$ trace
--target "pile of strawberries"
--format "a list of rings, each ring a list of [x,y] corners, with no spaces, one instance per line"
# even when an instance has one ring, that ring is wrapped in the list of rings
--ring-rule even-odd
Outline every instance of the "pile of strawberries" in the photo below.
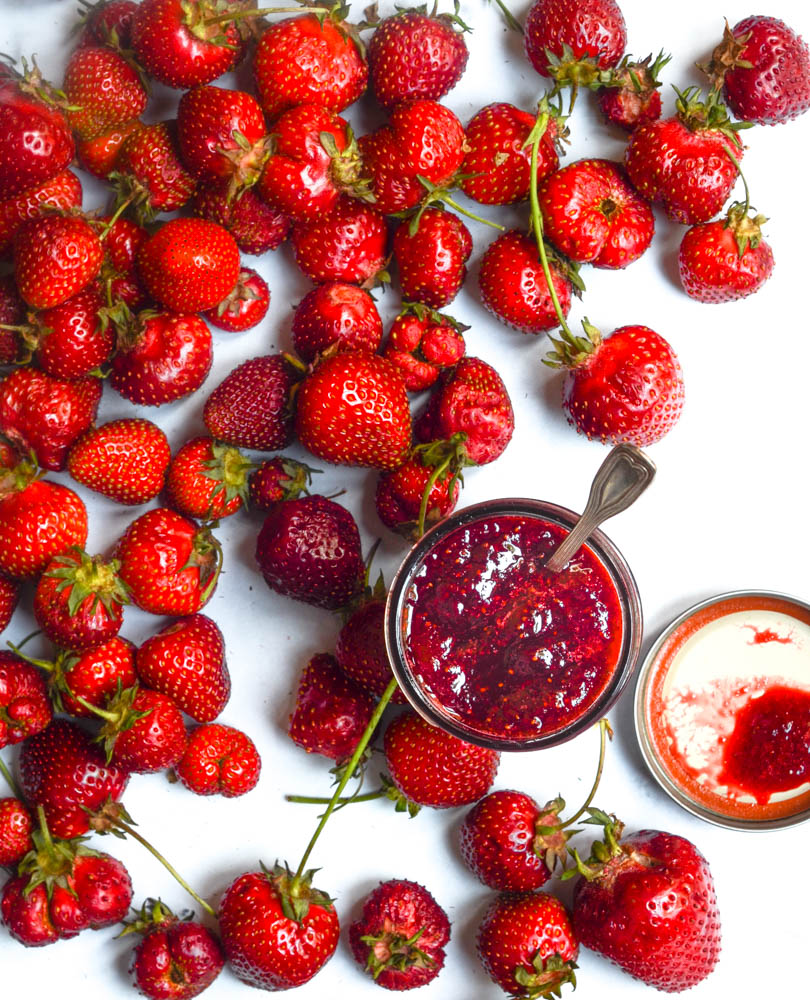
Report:
[[[466,27],[459,16],[417,8],[352,26],[346,6],[312,7],[274,21],[251,0],[83,0],[83,20],[60,87],[45,81],[37,65],[0,63],[0,454],[0,628],[8,626],[22,592],[54,654],[31,658],[23,642],[0,654],[0,748],[18,744],[18,782],[0,761],[13,795],[0,800],[0,863],[13,869],[0,898],[3,925],[30,947],[127,921],[134,890],[121,862],[86,845],[90,832],[143,839],[120,801],[132,774],[166,771],[197,795],[240,796],[256,786],[262,764],[251,736],[218,721],[232,690],[222,632],[203,611],[229,558],[215,535],[218,522],[247,508],[265,513],[255,540],[255,563],[270,590],[340,615],[334,651],[313,656],[301,674],[288,732],[295,745],[333,761],[337,787],[296,869],[278,864],[237,877],[214,908],[170,869],[212,920],[186,920],[149,898],[125,929],[142,935],[131,960],[135,984],[147,997],[193,997],[208,987],[226,964],[248,984],[279,991],[311,980],[338,948],[339,920],[333,900],[313,886],[308,858],[335,807],[386,796],[401,810],[468,807],[459,850],[473,873],[497,893],[476,934],[482,967],[510,996],[545,997],[572,981],[580,943],[660,990],[679,991],[705,979],[718,959],[720,931],[711,873],[694,844],[660,830],[625,836],[617,818],[587,805],[565,822],[560,799],[541,806],[518,790],[491,792],[500,756],[432,728],[408,708],[387,722],[381,748],[388,770],[378,790],[342,795],[362,771],[387,704],[405,703],[391,675],[384,643],[385,586],[374,575],[353,515],[335,498],[310,492],[314,469],[283,452],[296,441],[318,462],[376,471],[375,509],[384,528],[412,540],[456,508],[465,470],[496,461],[513,437],[514,411],[505,383],[490,362],[466,355],[465,325],[444,312],[465,282],[473,241],[461,213],[501,229],[483,254],[477,280],[482,303],[500,322],[529,335],[557,331],[544,362],[566,370],[562,406],[575,429],[600,441],[652,445],[675,425],[684,403],[683,375],[673,348],[648,326],[622,326],[606,337],[588,321],[574,334],[565,319],[583,284],[581,268],[625,269],[649,249],[655,230],[652,202],[685,228],[678,261],[684,291],[701,302],[722,303],[754,293],[770,276],[774,260],[748,196],[724,209],[742,168],[744,127],[786,122],[810,108],[810,54],[793,30],[772,16],[750,17],[727,29],[706,67],[709,92],[679,91],[675,116],[661,119],[660,79],[667,57],[628,57],[624,19],[614,0],[535,0],[522,27],[528,61],[549,86],[531,113],[501,101],[480,109],[466,127],[441,100],[460,80],[467,62]],[[391,879],[370,893],[349,932],[350,951],[378,985],[397,991],[425,984],[441,972],[451,924],[430,891],[406,879]],[[216,331],[244,332],[264,320],[271,297],[266,281],[241,256],[271,253],[288,240],[298,269],[313,284],[292,315],[292,352],[248,357],[197,401],[207,433],[176,443],[142,410],[192,397],[211,371]],[[606,120],[629,134],[624,163],[591,157],[560,167],[571,111],[580,90],[593,90]],[[104,555],[90,555],[84,489],[131,508],[144,505]],[[455,188],[484,207],[530,202],[525,227],[511,229],[467,211],[454,197]],[[367,91],[386,112],[387,124],[358,138],[341,114]],[[137,648],[120,635],[126,605],[172,619]],[[181,92],[174,119],[147,122],[151,80]],[[584,813],[605,832],[585,861],[568,843],[571,824]],[[386,335],[372,290],[391,281],[401,293],[402,308]],[[577,882],[572,913],[543,887],[559,862]],[[110,186],[104,211],[84,210],[79,167]],[[98,423],[103,391],[131,402],[139,414]],[[254,92],[216,85],[236,66]],[[77,489],[47,477],[65,471]],[[677,921],[663,900],[680,900]]]

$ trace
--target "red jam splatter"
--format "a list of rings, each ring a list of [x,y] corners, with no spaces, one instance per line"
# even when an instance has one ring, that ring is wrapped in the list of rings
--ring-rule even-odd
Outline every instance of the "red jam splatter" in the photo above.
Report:
[[[760,697],[752,698],[736,716],[735,726],[724,748],[722,777],[728,785],[735,785],[752,795],[762,805],[775,793],[794,789],[810,779],[810,692],[776,685],[767,689]]]
[[[756,629],[755,625],[745,625],[744,627],[752,630],[754,634],[749,644],[756,645],[772,642],[784,644],[790,644],[793,640],[791,636],[783,636],[768,628],[761,630]]]
[[[585,545],[561,574],[547,573],[542,563],[567,532],[557,524],[540,518],[507,515],[477,520],[450,533],[429,552],[414,579],[406,599],[406,650],[411,669],[426,691],[445,710],[481,734],[525,740],[558,732],[586,714],[608,685],[617,666],[623,643],[622,613],[617,589],[606,568],[591,549]]]

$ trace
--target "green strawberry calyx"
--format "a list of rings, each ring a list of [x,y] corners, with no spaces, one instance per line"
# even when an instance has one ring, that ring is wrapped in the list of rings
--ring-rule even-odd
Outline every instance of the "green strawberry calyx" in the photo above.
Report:
[[[300,924],[304,921],[308,914],[311,906],[319,906],[328,910],[334,909],[334,900],[325,893],[312,886],[312,880],[319,869],[310,869],[299,874],[294,874],[286,863],[282,865],[277,860],[272,869],[268,869],[262,862],[261,867],[270,882],[278,898],[283,913],[288,919]]]
[[[677,117],[685,127],[694,132],[705,130],[720,132],[730,139],[737,150],[742,149],[742,143],[738,134],[741,130],[751,127],[753,123],[743,122],[733,122],[717,91],[710,91],[704,100],[700,87],[689,87],[682,91],[672,85],[676,95],[676,105]]]
[[[91,556],[78,546],[71,546],[67,551],[55,556],[43,576],[60,581],[55,585],[58,593],[67,592],[68,611],[72,618],[76,616],[83,605],[89,601],[88,613],[93,616],[101,604],[109,618],[113,620],[119,607],[130,603],[130,589],[119,576],[120,562],[114,559],[106,562],[100,555]]]
[[[363,935],[360,940],[369,947],[369,952],[366,967],[376,982],[380,974],[388,968],[403,972],[411,967],[424,968],[433,968],[437,963],[428,953],[418,947],[418,942],[426,928],[421,928],[413,935],[407,938],[396,931],[393,923],[387,918],[382,929],[378,934]]]
[[[19,862],[18,875],[30,877],[23,893],[26,897],[40,885],[44,885],[49,900],[56,885],[75,895],[69,881],[74,869],[75,860],[79,857],[98,857],[100,853],[85,846],[86,837],[78,837],[68,840],[52,837],[49,831],[43,807],[39,804],[37,811],[39,822],[39,829],[32,832],[33,849]]]
[[[146,935],[156,928],[167,928],[181,921],[186,922],[195,919],[195,914],[191,911],[183,911],[178,917],[161,899],[147,898],[134,919],[126,922],[122,931],[116,935],[116,939],[135,933]]]
[[[531,971],[523,965],[517,967],[514,972],[514,978],[521,988],[521,992],[513,995],[526,1000],[544,1000],[542,998],[561,997],[561,985],[570,984],[576,988],[576,962],[566,961],[556,952],[543,958],[539,950],[533,958]]]
[[[712,89],[719,92],[723,86],[726,73],[735,68],[752,69],[754,64],[740,57],[753,33],[749,32],[735,37],[726,18],[723,37],[720,43],[715,47],[707,64],[697,63],[697,68],[703,72],[709,79]]]

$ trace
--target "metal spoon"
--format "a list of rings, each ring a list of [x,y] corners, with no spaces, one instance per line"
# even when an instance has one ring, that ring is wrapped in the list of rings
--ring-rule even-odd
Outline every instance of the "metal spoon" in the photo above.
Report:
[[[629,507],[649,485],[655,475],[656,467],[643,451],[631,444],[619,444],[612,449],[598,470],[593,480],[588,500],[584,511],[569,533],[545,562],[545,568],[556,574],[563,569],[596,528],[604,521]]]

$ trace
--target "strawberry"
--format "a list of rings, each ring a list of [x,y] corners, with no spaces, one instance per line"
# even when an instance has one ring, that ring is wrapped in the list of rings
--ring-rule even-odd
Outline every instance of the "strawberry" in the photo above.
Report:
[[[50,831],[57,836],[67,838],[78,836],[89,830],[90,813],[99,809],[109,800],[117,801],[125,789],[129,776],[128,772],[106,763],[102,752],[80,726],[64,719],[56,719],[48,727],[25,742],[20,752],[19,769],[22,792],[32,807],[43,806]]]
[[[458,5],[455,14],[428,14],[426,4],[416,8],[402,9],[396,14],[377,22],[367,50],[371,88],[378,103],[388,110],[406,101],[424,99],[439,100],[457,84],[467,66],[468,50],[462,33],[470,30],[458,16]]]
[[[136,69],[118,51],[105,45],[74,48],[65,70],[63,88],[65,96],[71,107],[65,114],[72,128],[82,140],[94,139],[116,127],[138,118],[146,108],[148,93]]]
[[[94,707],[94,714],[105,720],[97,738],[104,746],[109,763],[129,773],[152,773],[172,767],[180,761],[185,751],[187,739],[181,712],[172,699],[165,694],[137,686],[124,690],[119,690],[103,710]]]
[[[48,672],[48,692],[55,709],[77,717],[94,718],[92,710],[76,699],[81,698],[92,706],[103,708],[119,689],[132,687],[138,679],[135,670],[135,646],[128,640],[118,636],[82,652],[59,650],[53,661],[31,660],[35,665]]]
[[[722,42],[716,47],[706,70],[716,90],[722,88],[723,98],[735,117],[746,122],[771,125],[787,122],[806,112],[810,106],[810,50],[800,36],[784,22],[774,16],[752,14],[730,28],[726,23]]]
[[[41,467],[55,471],[64,468],[69,450],[75,440],[94,422],[102,391],[101,381],[95,378],[72,380],[57,379],[35,369],[17,369],[0,382],[0,432],[23,449],[32,452]]]
[[[0,749],[10,744],[16,744],[43,730],[51,722],[52,713],[43,678],[35,668],[13,653],[2,650],[0,654]]]
[[[65,211],[82,206],[82,185],[77,175],[69,170],[64,170],[46,181],[12,196],[4,194],[0,204],[0,256],[6,256],[11,250],[14,236],[25,222],[43,213],[48,206]]]
[[[481,262],[478,281],[482,301],[485,308],[507,325],[523,333],[537,334],[556,328],[558,322],[534,239],[518,230],[509,230],[494,240],[486,250]],[[570,270],[557,258],[550,254],[550,272],[552,281],[563,315],[567,315],[571,307],[572,284]]]
[[[89,429],[71,446],[67,460],[67,468],[73,478],[84,486],[122,504],[133,505],[145,503],[157,496],[163,488],[166,473],[171,457],[170,447],[165,434],[156,424],[141,418],[125,418],[105,423]]]
[[[275,119],[287,109],[303,104],[316,104],[338,114],[359,98],[366,88],[368,80],[368,67],[349,29],[332,13],[324,17],[314,13],[305,13],[274,23],[263,32],[257,44],[253,64],[253,73],[260,103],[269,119]]]
[[[193,213],[197,216],[217,223],[229,231],[243,253],[258,255],[277,248],[287,237],[291,224],[287,217],[275,211],[250,189],[245,189],[237,199],[228,198],[228,183],[219,182],[215,184],[201,184],[190,206]]]
[[[205,380],[213,362],[211,332],[202,319],[195,315],[179,315],[170,311],[144,312],[124,324],[119,352],[113,358],[109,384],[125,398],[137,404],[157,406],[182,398],[196,391]]]
[[[238,280],[240,268],[239,250],[232,236],[218,224],[199,218],[179,218],[168,221],[139,247],[136,258],[138,273],[149,294],[172,312],[180,314],[200,312],[217,306],[234,288]]]
[[[289,870],[276,864],[273,869],[242,874],[226,890],[219,908],[220,933],[228,964],[237,977],[249,985],[272,991],[297,987],[310,980],[332,956],[339,940],[339,921],[331,899],[311,885],[312,873],[295,878]]]
[[[740,299],[757,291],[769,278],[773,270],[774,260],[771,248],[762,238],[761,227],[767,220],[764,216],[747,214],[746,206],[738,203],[730,207],[726,218],[694,226],[685,233],[680,246],[678,258],[680,280],[687,294],[702,302],[725,302]]]
[[[22,347],[18,334],[24,319],[25,307],[17,291],[12,275],[0,275],[0,365],[12,364],[22,357]]]
[[[100,556],[91,557],[79,547],[72,547],[51,560],[37,583],[33,605],[34,614],[38,624],[47,637],[60,646],[76,651],[82,651],[106,642],[118,634],[122,624],[123,606],[129,602],[126,588],[117,573],[119,566],[115,560],[107,562]]]
[[[104,303],[97,289],[89,286],[61,304],[31,315],[31,321],[23,330],[23,338],[27,345],[35,351],[36,361],[45,373],[59,379],[75,379],[97,371],[112,353],[115,341],[113,332],[104,313]]]
[[[203,315],[209,325],[230,332],[239,332],[256,326],[266,315],[270,301],[270,291],[264,279],[254,269],[242,267],[239,272],[237,283],[229,294],[214,308],[206,311]]]
[[[662,991],[676,992],[693,987],[709,976],[719,957],[721,930],[714,886],[709,864],[693,843],[677,835],[655,830],[646,830],[624,837],[622,823],[594,809],[591,820],[605,825],[605,842],[595,842],[592,857],[585,862],[574,854],[580,876],[574,888],[573,925],[583,945],[602,954],[632,976]]]
[[[170,506],[184,516],[208,521],[232,515],[241,508],[247,496],[248,473],[253,464],[236,448],[219,444],[212,437],[200,436],[185,443],[172,458],[166,478],[166,497]]]
[[[138,62],[151,76],[170,87],[185,89],[209,83],[231,69],[241,57],[244,45],[237,27],[232,23],[218,23],[216,19],[224,7],[216,0],[143,0],[133,15],[131,26],[131,44]],[[225,4],[225,10],[238,9]]]
[[[227,798],[238,797],[252,790],[258,782],[261,769],[261,759],[252,740],[240,730],[224,725],[214,723],[196,727],[189,733],[186,751],[175,769],[177,776],[186,788],[198,795],[209,795],[220,794]]]
[[[300,442],[313,454],[331,463],[385,469],[395,469],[406,457],[411,445],[411,417],[405,385],[396,367],[390,362],[376,355],[345,351],[323,359],[299,386],[296,398],[295,429]]]
[[[466,127],[466,144],[468,149],[461,167],[460,187],[467,196],[483,204],[503,205],[527,199],[529,195],[531,151],[526,143],[536,120],[535,116],[507,103],[500,102],[488,105],[477,112]],[[558,168],[559,158],[555,145],[558,129],[555,119],[551,118],[541,140],[538,154],[537,175],[538,182]]]
[[[119,191],[118,203],[133,203],[140,221],[150,221],[158,212],[171,212],[184,206],[196,191],[196,181],[181,162],[178,145],[176,120],[146,124],[128,135],[121,145],[116,162],[116,170],[111,177]]]
[[[615,0],[534,0],[525,19],[524,32],[525,51],[530,63],[540,75],[551,78],[559,85],[589,85],[601,71],[616,66],[622,57],[626,46],[626,27],[623,15]]]
[[[77,160],[84,170],[102,180],[112,180],[111,176],[117,168],[120,151],[129,137],[144,127],[140,120],[136,119],[111,127],[93,139],[79,140],[77,144]]]
[[[8,627],[19,600],[20,594],[20,586],[19,582],[11,579],[0,572],[0,634]]]
[[[219,940],[207,927],[185,915],[180,920],[161,901],[149,899],[143,905],[136,920],[127,924],[126,933],[138,932],[144,936],[134,949],[129,970],[140,993],[154,1000],[188,1000],[198,995],[210,986],[222,970],[225,959]]]
[[[290,717],[289,734],[292,741],[309,753],[318,753],[340,763],[346,762],[352,755],[374,712],[375,700],[359,685],[342,672],[334,656],[324,653],[311,658],[302,672],[296,693],[294,710]]]
[[[0,865],[9,867],[14,866],[31,850],[33,823],[29,812],[23,802],[15,797],[0,798]]]
[[[340,610],[362,591],[365,573],[358,526],[350,512],[334,501],[320,495],[310,495],[278,503],[267,515],[257,538],[255,558],[268,586],[277,593],[329,610]]]
[[[175,621],[146,639],[136,653],[136,668],[139,677],[147,686],[170,697],[180,709],[196,721],[203,723],[211,722],[219,716],[230,698],[231,684],[226,661],[223,636],[216,624],[205,615],[194,614]]]
[[[136,310],[146,305],[149,299],[140,281],[136,268],[136,258],[139,248],[150,234],[145,228],[124,217],[103,218],[105,256],[100,275],[100,282],[106,302],[111,303],[108,314],[114,321],[119,311],[117,307],[121,301],[131,310]]]
[[[226,180],[231,198],[257,181],[270,150],[263,112],[257,101],[247,92],[212,86],[201,86],[188,91],[180,99],[177,118],[178,137],[181,156],[185,165],[193,176],[204,181]]]
[[[291,241],[296,263],[303,274],[316,284],[333,281],[370,285],[379,277],[386,263],[387,229],[384,218],[378,211],[347,196],[341,196],[330,214],[313,222],[295,224],[291,231]]]
[[[221,548],[207,527],[198,527],[196,523],[166,508],[148,510],[128,526],[116,545],[115,556],[121,563],[119,574],[130,589],[131,600],[139,607],[154,614],[185,615],[196,613],[207,603],[215,589],[221,567]]]
[[[377,698],[381,697],[393,677],[386,649],[384,628],[385,610],[385,596],[363,601],[345,622],[336,640],[335,657],[342,672],[355,683]],[[397,690],[390,701],[394,704],[405,704],[406,700],[401,690]]]
[[[396,801],[398,809],[426,806],[437,808],[451,808],[473,803],[489,790],[498,768],[501,755],[496,751],[476,746],[429,724],[411,709],[393,719],[384,733],[384,754],[393,785],[390,795]]]
[[[598,107],[607,121],[631,132],[638,126],[660,118],[662,107],[659,75],[664,66],[670,61],[670,57],[660,52],[653,62],[651,54],[642,60],[633,60],[626,55],[620,63],[599,81],[598,96]]]
[[[484,969],[494,982],[512,996],[539,998],[560,996],[560,987],[567,983],[575,985],[575,972],[579,946],[568,911],[560,901],[545,892],[505,893],[498,896],[490,903],[479,926],[477,934],[477,950]]]
[[[445,956],[444,949],[450,937],[450,924],[445,912],[426,888],[417,883],[402,879],[391,879],[377,886],[364,900],[361,915],[349,928],[350,947],[356,960],[380,987],[393,990],[407,990],[425,985],[436,977],[443,967]]]
[[[553,367],[564,367],[568,369],[563,387],[563,404],[569,423],[582,433],[606,443],[616,444],[623,442],[645,447],[659,440],[676,424],[683,406],[684,388],[680,364],[674,351],[665,339],[649,328],[642,326],[622,326],[606,338],[586,320],[582,324],[587,337],[572,338],[564,331],[559,339],[551,338],[554,348],[545,361]]]
[[[248,476],[249,505],[253,510],[271,511],[280,501],[294,499],[302,494],[307,494],[313,472],[317,471],[304,464],[281,455],[258,464]]]
[[[124,48],[129,48],[131,43],[131,25],[134,14],[137,10],[138,4],[135,0],[83,0],[84,11],[82,15],[83,29],[79,44],[84,44],[86,39],[88,44],[109,44],[116,41]]]
[[[468,229],[456,215],[429,206],[414,220],[400,224],[395,233],[393,241],[393,255],[398,267],[401,291],[404,299],[439,309],[450,303],[458,293],[466,277],[466,263],[472,253],[472,240]]]
[[[99,272],[103,259],[103,246],[94,228],[83,217],[65,214],[52,213],[31,218],[16,233],[13,252],[15,276],[20,294],[26,303],[36,309],[46,309],[66,301],[87,286]]]
[[[464,355],[466,349],[462,333],[469,328],[450,317],[419,304],[407,303],[392,324],[383,355],[399,369],[408,391],[418,391],[428,388],[435,383],[441,371],[453,367]]]
[[[253,358],[243,362],[230,372],[211,393],[204,406],[203,417],[205,425],[212,437],[235,446],[262,451],[272,451],[286,447],[292,441],[292,409],[290,403],[291,392],[297,380],[295,371],[282,354]]]
[[[291,331],[293,347],[304,363],[313,363],[318,356],[334,346],[339,350],[354,350],[376,353],[382,340],[383,326],[373,298],[368,292],[358,286],[334,280],[316,287],[301,300],[294,312]]]
[[[696,88],[689,88],[678,95],[676,116],[643,124],[631,133],[625,156],[625,164],[630,181],[646,199],[661,202],[668,217],[674,221],[691,225],[709,220],[721,210],[738,176],[738,161],[742,159],[744,148],[737,132],[741,126],[731,123],[715,91],[703,102]]]
[[[456,507],[460,491],[460,476],[444,462],[441,454],[432,465],[429,457],[419,446],[407,460],[395,470],[381,474],[377,481],[375,496],[375,508],[382,523],[391,530],[411,541],[416,541],[425,530],[452,512]],[[423,522],[420,526],[423,502],[424,506]],[[427,489],[429,494],[426,501],[424,496]]]

